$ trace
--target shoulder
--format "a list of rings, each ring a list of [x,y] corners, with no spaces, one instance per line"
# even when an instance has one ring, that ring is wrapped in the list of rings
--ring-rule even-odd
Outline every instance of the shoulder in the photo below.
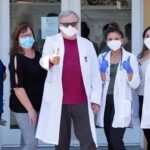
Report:
[[[125,57],[130,57],[131,59],[131,61],[137,62],[137,56],[134,54],[125,50],[126,49],[123,49],[123,53],[127,56]]]
[[[93,45],[93,43],[89,40],[80,36],[77,36],[77,40],[79,40],[81,42],[86,44],[87,45]]]
[[[40,51],[36,51],[35,54],[37,57],[41,57],[41,55],[42,55]]]
[[[13,61],[22,62],[24,59],[24,55],[19,53],[15,53],[17,54],[12,54],[10,57],[10,63],[15,62]]]
[[[136,57],[136,55],[132,53],[127,51],[127,50],[124,49],[124,53],[128,56],[132,57]]]
[[[56,35],[46,37],[46,41],[49,41],[58,40],[58,38],[61,38],[61,34],[60,33],[58,34],[54,34]]]
[[[108,53],[108,51],[101,53],[98,55],[98,59],[101,59],[103,55],[105,57]]]

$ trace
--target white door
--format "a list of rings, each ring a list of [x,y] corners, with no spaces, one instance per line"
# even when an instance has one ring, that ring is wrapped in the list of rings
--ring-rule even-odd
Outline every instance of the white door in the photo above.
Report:
[[[1,9],[0,18],[0,22],[2,25],[2,30],[0,30],[1,35],[0,36],[1,42],[0,46],[1,50],[0,55],[5,65],[8,66],[9,60],[9,54],[8,56],[10,45],[10,40],[12,32],[16,24],[17,24],[20,19],[21,21],[23,14],[25,19],[29,19],[33,24],[35,31],[36,35],[40,40],[40,22],[41,16],[46,16],[49,12],[59,13],[60,9],[60,3],[48,3],[41,1],[42,3],[37,2],[38,0],[34,0],[36,2],[30,3],[12,3],[16,0],[11,0],[11,2],[8,0],[0,0]],[[5,112],[3,118],[7,120],[7,126],[2,128],[0,126],[0,131],[2,134],[2,142],[3,146],[19,146],[20,132],[18,129],[12,129],[15,128],[15,124],[12,119],[10,114],[9,105],[10,84],[9,79],[9,73],[7,68],[7,79],[5,82],[4,86]],[[133,52],[137,54],[141,47],[141,30],[143,29],[141,25],[143,17],[141,15],[143,12],[142,8],[143,2],[139,0],[132,0],[132,12],[131,10],[132,19],[133,35],[132,33],[133,40],[132,42]],[[93,18],[100,14],[94,15],[95,12],[104,9],[108,15],[107,8],[100,6],[93,6],[95,5],[89,6],[86,0],[82,1],[81,12],[81,17],[84,22],[84,19],[90,19],[88,20],[91,24],[93,20],[93,23],[91,26],[93,29],[98,29],[95,35],[93,31],[91,34],[91,38],[97,43],[101,38],[97,35],[101,35],[102,24],[107,23],[102,20],[95,20]],[[127,145],[135,145],[140,144],[143,138],[141,134],[139,126],[136,126],[132,129],[127,129],[124,140]],[[61,9],[69,8],[76,11],[80,14],[80,0],[62,0]],[[98,137],[98,141],[99,145],[106,145],[106,140],[102,129],[97,129]],[[131,15],[130,17],[125,19],[131,19]],[[73,141],[73,145],[77,143]],[[42,41],[40,41],[42,48]],[[106,14],[104,17],[107,18]],[[93,14],[94,16],[90,18]],[[95,23],[94,21],[99,22]],[[139,10],[138,12],[135,10]],[[138,40],[138,42],[134,40]],[[119,9],[118,12],[119,14]]]

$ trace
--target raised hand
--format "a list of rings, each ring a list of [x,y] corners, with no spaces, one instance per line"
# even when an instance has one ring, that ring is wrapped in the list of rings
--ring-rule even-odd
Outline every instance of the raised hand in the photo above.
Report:
[[[123,61],[122,65],[125,70],[126,70],[128,74],[133,73],[133,70],[130,64],[130,55],[126,61]]]
[[[55,65],[59,64],[60,61],[59,48],[58,48],[55,53],[56,54],[53,54],[50,58],[50,62]]]
[[[102,56],[102,61],[100,65],[100,69],[99,67],[101,73],[106,73],[106,71],[108,67],[108,62],[109,61],[105,60],[104,56]]]

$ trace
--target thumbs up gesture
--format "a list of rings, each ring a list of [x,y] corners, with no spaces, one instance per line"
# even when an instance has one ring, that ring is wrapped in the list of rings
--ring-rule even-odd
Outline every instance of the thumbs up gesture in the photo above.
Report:
[[[105,60],[104,56],[102,56],[102,61],[100,65],[100,68],[99,69],[101,73],[106,73],[106,71],[108,67],[108,62],[109,61]]]
[[[55,53],[56,54],[53,54],[50,58],[50,62],[55,65],[59,64],[60,61],[59,48],[58,48]]]
[[[133,70],[130,64],[130,55],[126,61],[123,61],[122,65],[125,70],[126,70],[128,74],[133,73]]]

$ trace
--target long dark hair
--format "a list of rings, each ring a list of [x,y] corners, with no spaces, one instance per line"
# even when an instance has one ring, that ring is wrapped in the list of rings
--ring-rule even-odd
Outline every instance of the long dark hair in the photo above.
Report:
[[[35,36],[32,28],[30,24],[26,23],[21,23],[17,26],[16,27],[12,35],[12,46],[10,50],[10,54],[12,55],[18,53],[24,54],[23,48],[19,45],[19,37],[20,33],[26,31],[28,27],[32,32],[34,39],[35,37]],[[34,51],[38,51],[38,48],[36,43],[35,42],[32,48]]]
[[[144,54],[148,49],[143,42],[143,47],[141,52],[138,56],[139,60],[140,59],[144,56]],[[149,29],[150,31],[150,26],[149,26],[144,30],[143,35],[143,40],[144,42],[145,34],[146,34]]]

